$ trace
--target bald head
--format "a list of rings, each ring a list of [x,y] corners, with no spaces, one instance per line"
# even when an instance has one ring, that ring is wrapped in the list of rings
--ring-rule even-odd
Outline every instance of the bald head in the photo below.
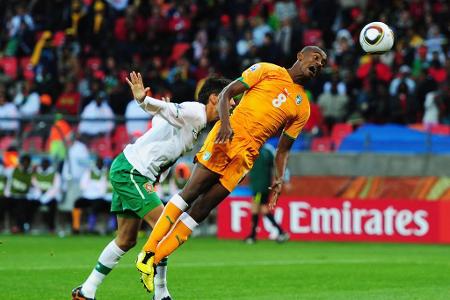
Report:
[[[322,69],[326,64],[327,56],[324,50],[319,47],[315,46],[307,46],[297,53],[297,60],[294,64],[289,70],[290,75],[294,82],[303,84],[307,81],[319,75]]]
[[[312,52],[319,53],[325,60],[327,59],[327,55],[325,51],[319,47],[317,46],[306,46],[299,52],[304,54]]]

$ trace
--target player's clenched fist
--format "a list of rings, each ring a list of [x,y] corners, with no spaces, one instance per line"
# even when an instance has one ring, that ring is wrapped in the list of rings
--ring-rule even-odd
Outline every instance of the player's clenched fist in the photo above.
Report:
[[[231,141],[234,135],[233,129],[229,123],[222,123],[218,132],[215,142],[217,144],[228,143],[226,142]]]
[[[269,209],[274,209],[277,203],[279,195],[280,195],[282,188],[283,183],[283,179],[276,179],[278,180],[274,180],[274,181],[269,189],[272,191],[272,196],[269,203]]]

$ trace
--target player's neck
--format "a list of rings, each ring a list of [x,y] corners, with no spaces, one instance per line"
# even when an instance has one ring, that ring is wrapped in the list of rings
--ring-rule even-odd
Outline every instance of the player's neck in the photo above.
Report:
[[[287,71],[293,82],[297,84],[303,85],[304,83],[303,79],[302,81],[302,77],[294,68],[294,66],[290,67],[292,68],[287,69]]]

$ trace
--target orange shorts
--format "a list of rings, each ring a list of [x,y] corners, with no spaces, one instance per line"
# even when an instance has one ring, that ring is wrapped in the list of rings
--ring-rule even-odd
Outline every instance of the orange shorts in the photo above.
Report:
[[[214,142],[221,122],[217,122],[207,137],[202,148],[200,150],[196,155],[196,160],[201,164],[210,170],[221,175],[220,182],[230,193],[239,183],[251,169],[255,160],[258,156],[259,152],[258,148],[249,136],[239,136],[236,132],[231,142],[224,144],[215,144]]]

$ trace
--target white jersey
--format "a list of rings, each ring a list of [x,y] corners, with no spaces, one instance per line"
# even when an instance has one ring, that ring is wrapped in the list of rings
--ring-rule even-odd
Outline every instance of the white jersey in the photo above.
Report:
[[[153,182],[157,181],[158,176],[174,163],[181,156],[187,152],[191,151],[196,141],[201,130],[205,127],[207,123],[205,105],[198,102],[184,102],[180,104],[168,103],[147,96],[140,106],[146,111],[155,115],[152,122],[153,127],[133,143],[126,146],[123,152],[126,158],[133,167],[143,175],[147,177]]]

